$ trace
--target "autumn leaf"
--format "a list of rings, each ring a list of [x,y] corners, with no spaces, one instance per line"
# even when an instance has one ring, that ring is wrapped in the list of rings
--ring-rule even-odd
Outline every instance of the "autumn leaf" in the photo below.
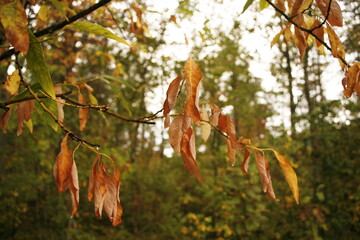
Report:
[[[80,125],[79,130],[82,131],[84,130],[86,126],[87,120],[89,117],[89,109],[87,108],[79,108],[79,127]],[[81,104],[85,104],[85,98],[83,94],[81,92],[80,87],[78,90],[78,102]]]
[[[202,74],[200,69],[193,59],[189,58],[185,64],[185,76],[186,82],[187,96],[185,108],[185,116],[188,117],[192,118],[193,122],[197,124],[199,123],[201,119],[200,114],[198,109],[198,105],[199,97],[198,92],[199,84],[202,78]]]
[[[183,134],[183,127],[184,117],[182,116],[177,116],[171,123],[169,129],[169,142],[173,149],[175,153],[180,153],[181,151],[181,145],[180,145]]]
[[[20,82],[19,70],[15,70],[11,75],[9,75],[5,84],[4,87],[6,90],[11,96],[15,94],[18,90]]]
[[[353,92],[356,91],[359,97],[360,95],[360,90],[359,92],[360,84],[360,63],[353,63],[347,71],[345,77],[343,81],[344,91],[343,90],[344,95],[346,98],[350,98]]]
[[[297,176],[290,164],[285,157],[276,151],[274,150],[272,150],[274,153],[281,167],[287,181],[293,194],[295,200],[298,205],[299,203],[299,192]]]
[[[332,50],[333,57],[338,58],[339,58],[339,62],[343,70],[345,67],[345,66],[343,62],[341,61],[340,57],[344,59],[345,57],[345,50],[343,45],[342,44],[340,39],[331,26],[327,23],[327,27],[326,29],[329,39]]]
[[[342,27],[343,25],[343,19],[341,9],[339,5],[336,0],[332,0],[329,14],[327,20],[332,26],[337,26]],[[325,18],[327,16],[329,8],[329,4],[330,0],[316,0],[318,7]]]
[[[201,121],[200,125],[201,129],[202,137],[205,142],[207,141],[210,135],[211,131],[211,125],[207,122],[209,122],[209,118],[207,113],[206,110],[205,105],[201,105],[203,106],[200,109],[200,116],[202,121]]]
[[[164,110],[163,112],[165,117],[165,119],[164,128],[165,128],[169,127],[170,123],[170,119],[169,116],[168,116],[174,105],[178,95],[180,83],[182,78],[182,76],[181,74],[177,76],[170,84],[166,94],[167,96],[163,106]]]
[[[242,148],[238,142],[236,137],[236,133],[235,126],[233,122],[228,115],[226,115],[220,114],[219,117],[218,125],[219,129],[227,134],[231,143],[232,148],[236,149],[237,150],[241,150]]]
[[[63,124],[64,122],[64,112],[63,108],[66,101],[63,99],[59,97],[57,97],[57,102],[58,115],[58,119],[59,123]],[[57,84],[54,86],[55,94],[62,94],[62,88],[60,84]]]
[[[248,167],[250,158],[250,153],[249,151],[245,146],[244,151],[244,156],[242,164],[241,163],[240,167],[243,173],[243,175],[247,175],[248,171]]]
[[[195,175],[198,180],[198,181],[202,183],[203,181],[198,171],[198,166],[196,160],[195,134],[194,133],[192,127],[189,127],[184,133],[181,140],[181,154],[184,161],[184,167],[190,171],[190,173]]]
[[[293,6],[290,16],[292,17],[299,13],[299,9],[300,10],[302,5],[304,1],[305,0],[296,0]]]
[[[210,117],[210,124],[215,127],[219,126],[218,125],[219,117],[221,113],[221,109],[215,104],[214,103],[210,103],[211,111],[212,111],[212,115]]]
[[[273,189],[271,177],[270,172],[270,167],[268,162],[267,161],[265,156],[260,153],[256,150],[254,150],[255,157],[257,166],[261,181],[263,190],[264,193],[268,193],[268,195],[271,199],[276,200],[277,200]]]
[[[232,166],[236,165],[235,164],[236,150],[232,147],[231,142],[229,139],[226,139],[226,141],[228,152],[228,157],[230,161]]]
[[[321,26],[321,22],[317,20],[315,20],[311,27],[310,28],[310,29],[314,29],[313,31],[313,34],[323,41],[324,41],[324,28],[325,27]],[[322,46],[322,43],[320,42],[316,39],[316,46],[318,47]],[[313,28],[317,28],[315,29]],[[320,26],[322,27],[319,27]]]
[[[299,50],[300,55],[300,59],[302,60],[304,56],[305,51],[307,48],[308,47],[304,32],[297,28],[295,28],[295,33],[294,37],[295,39],[295,43]]]
[[[0,119],[0,126],[2,129],[3,133],[6,133],[6,129],[7,123],[11,115],[11,108],[8,109],[8,110],[3,113]]]
[[[72,151],[68,149],[67,142],[68,133],[63,139],[61,143],[61,150],[56,159],[53,170],[54,177],[57,184],[57,188],[59,192],[63,192],[70,188],[72,203],[72,210],[71,217],[73,217],[77,210],[79,202],[79,191],[78,174],[76,164],[73,158]]]
[[[26,14],[24,9],[20,1],[16,0],[7,3],[1,2],[0,5],[0,22],[4,30],[5,35],[7,40],[12,44],[15,49],[22,52],[26,55],[28,51],[29,47],[29,36],[27,27],[28,23]]]
[[[23,121],[29,121],[31,118],[31,112],[35,109],[35,105],[34,100],[27,100],[29,101],[25,101],[18,104],[17,111],[17,123],[18,127],[17,134],[18,136],[21,135],[23,127]]]

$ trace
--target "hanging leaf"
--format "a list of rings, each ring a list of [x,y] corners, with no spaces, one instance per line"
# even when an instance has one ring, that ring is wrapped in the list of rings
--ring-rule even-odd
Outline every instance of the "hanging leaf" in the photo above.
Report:
[[[130,47],[130,45],[122,38],[116,35],[107,29],[99,25],[94,23],[81,21],[77,21],[68,26],[79,30],[108,38],[115,40]]]
[[[247,0],[247,1],[244,6],[243,9],[242,13],[244,13],[254,1],[255,0]]]
[[[229,139],[226,139],[226,141],[228,152],[228,157],[230,161],[232,166],[236,165],[235,164],[235,161],[236,153],[235,149],[232,147],[231,142]]]
[[[265,9],[270,5],[268,4],[270,3],[266,2],[266,0],[261,0],[259,1],[259,5],[260,11],[261,11]]]
[[[202,121],[201,121],[200,125],[202,133],[202,137],[205,143],[207,141],[210,135],[211,131],[211,125],[207,122],[209,122],[209,118],[207,112],[205,108],[205,107],[204,103],[200,109],[200,116]]]
[[[23,121],[29,121],[31,118],[31,112],[35,109],[35,105],[34,100],[28,100],[18,104],[17,111],[17,123],[18,127],[17,134],[18,136],[21,135],[23,127]]]
[[[81,107],[80,109],[79,107],[79,130],[82,131],[85,129],[87,121],[89,117],[89,110],[90,109]],[[81,104],[86,104],[84,95],[81,92],[80,87],[78,90],[78,102]]]
[[[298,185],[297,176],[290,164],[285,157],[276,151],[274,150],[272,150],[274,153],[281,167],[287,181],[293,194],[295,200],[298,205],[299,203],[299,190]]]
[[[183,125],[184,117],[182,116],[177,116],[171,123],[169,129],[169,142],[173,149],[175,153],[180,153],[181,145],[180,145],[183,134]]]
[[[184,167],[188,170],[189,170],[191,174],[194,174],[199,182],[203,183],[203,181],[198,171],[198,166],[196,161],[195,136],[192,128],[190,126],[184,133],[181,140],[181,154],[184,161]]]
[[[30,47],[27,55],[26,56],[27,62],[27,66],[32,74],[32,78],[37,82],[39,82],[41,86],[45,91],[47,93],[52,97],[55,98],[55,93],[53,83],[47,66],[41,44],[32,32],[29,32],[31,43],[31,47]]]
[[[290,16],[292,17],[299,13],[299,12],[304,1],[305,0],[295,0],[295,2],[292,9]]]
[[[69,7],[68,5],[63,2],[62,2],[55,0],[49,0],[54,7],[59,11],[62,16],[66,18],[66,20],[68,20],[67,16],[67,12],[68,12],[74,15],[76,14],[76,12],[70,8]]]
[[[44,122],[50,126],[55,132],[57,132],[59,128],[59,126],[49,114],[43,111],[38,111],[40,114],[40,116]],[[55,116],[58,115],[58,106],[57,102],[56,102],[51,99],[48,99],[46,98],[41,100],[43,103]]]
[[[72,151],[68,150],[67,141],[68,133],[64,138],[61,143],[61,150],[56,159],[53,170],[54,177],[57,184],[57,188],[59,192],[64,192],[68,189],[70,189],[71,196],[72,202],[72,210],[71,217],[73,217],[77,210],[79,202],[79,193],[78,174],[76,164],[73,158]]]
[[[331,3],[330,11],[327,20],[332,26],[337,26],[342,27],[343,25],[343,19],[341,9],[339,5],[336,0],[332,0]],[[318,7],[325,18],[327,16],[329,5],[330,0],[316,0]]]
[[[353,63],[347,71],[345,77],[343,81],[344,90],[343,92],[346,98],[350,98],[353,92],[356,91],[357,91],[358,96],[360,96],[358,90],[360,86],[360,63]]]
[[[57,97],[57,103],[56,101],[58,112],[58,119],[59,123],[63,124],[64,122],[64,112],[63,108],[66,101],[61,98]],[[61,84],[57,84],[54,86],[55,94],[63,94]]]
[[[317,28],[313,31],[314,35],[315,35],[320,39],[323,41],[324,41],[324,29],[322,25],[321,27]],[[316,19],[310,28],[311,29],[312,29],[321,25],[321,22],[317,20]],[[320,42],[316,39],[316,45],[317,47],[322,46],[322,43]]]
[[[198,108],[199,97],[198,92],[199,88],[199,84],[202,78],[202,74],[200,69],[193,59],[189,58],[185,64],[185,76],[186,82],[187,96],[185,108],[185,115],[186,117],[190,117],[194,122],[194,123],[198,124],[201,120],[200,115]]]
[[[0,126],[2,129],[3,133],[4,133],[8,132],[6,130],[7,123],[11,115],[11,108],[8,109],[10,110],[5,111],[2,115],[0,119]]]
[[[171,82],[167,91],[166,96],[167,96],[163,105],[164,111],[163,111],[165,118],[164,128],[165,128],[169,127],[170,123],[170,119],[169,116],[168,116],[174,105],[176,101],[178,95],[180,83],[182,78],[182,75],[180,74]]]
[[[22,52],[26,55],[28,51],[29,47],[29,35],[27,27],[28,23],[26,14],[24,9],[20,1],[16,0],[6,3],[3,0],[0,4],[0,22],[4,30],[5,35],[7,40],[12,44],[15,49]]]
[[[243,175],[247,175],[248,171],[248,167],[250,158],[250,153],[249,151],[245,146],[244,151],[244,158],[242,163],[240,167],[243,173]]]
[[[295,43],[299,50],[300,56],[300,57],[301,62],[304,56],[305,51],[307,48],[308,47],[304,32],[297,28],[295,28],[295,33],[294,38],[295,36]]]
[[[232,148],[235,149],[241,150],[242,148],[238,142],[236,137],[236,133],[235,126],[233,122],[228,115],[226,115],[220,114],[219,117],[218,125],[219,129],[227,134],[231,143]]]
[[[5,84],[4,87],[8,93],[12,96],[13,95],[17,92],[19,87],[20,81],[19,71],[17,70],[16,70],[10,75],[9,75]]]
[[[331,26],[327,23],[327,27],[326,29],[329,39],[332,50],[333,57],[337,58],[342,57],[344,60],[345,56],[345,50],[343,45],[342,44],[340,39]],[[343,62],[339,59],[339,62],[343,70],[344,70],[345,66]]]
[[[215,104],[214,103],[210,103],[210,107],[211,107],[212,114],[210,118],[210,124],[215,127],[219,126],[218,125],[219,117],[221,113],[221,109]]]

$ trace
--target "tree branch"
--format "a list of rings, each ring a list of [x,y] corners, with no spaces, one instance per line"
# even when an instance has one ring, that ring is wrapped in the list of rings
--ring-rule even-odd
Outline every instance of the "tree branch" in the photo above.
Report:
[[[82,11],[75,15],[62,22],[55,24],[52,25],[42,30],[38,31],[33,34],[37,37],[39,37],[56,31],[61,29],[67,25],[72,23],[81,18],[87,15],[101,7],[110,2],[112,0],[100,0],[99,2]],[[0,61],[1,61],[10,57],[16,53],[17,52],[14,48],[7,51],[0,55]]]

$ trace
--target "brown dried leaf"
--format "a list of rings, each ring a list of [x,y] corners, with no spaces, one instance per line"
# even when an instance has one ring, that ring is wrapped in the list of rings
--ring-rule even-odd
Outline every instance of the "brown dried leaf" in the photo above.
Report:
[[[80,131],[82,131],[84,130],[86,126],[87,120],[89,117],[89,109],[87,108],[79,108],[79,119]],[[85,98],[83,94],[81,92],[79,88],[78,93],[78,102],[81,104],[85,104]]]
[[[240,167],[243,173],[243,175],[247,175],[248,171],[248,167],[250,158],[250,153],[249,151],[245,146],[244,151],[244,158],[242,163]]]
[[[164,127],[165,128],[169,127],[170,122],[168,116],[176,101],[178,95],[180,83],[182,78],[182,76],[181,74],[175,78],[170,84],[166,94],[167,96],[163,106],[164,110],[163,113],[166,118],[165,122]]]
[[[217,127],[218,125],[219,117],[221,113],[221,109],[215,104],[214,103],[210,103],[210,107],[211,107],[212,114],[210,118],[210,122],[212,126]]]
[[[15,70],[11,75],[9,75],[5,84],[4,87],[6,90],[11,96],[15,94],[18,90],[20,82],[19,70]]]
[[[71,218],[74,216],[78,208],[79,202],[79,186],[78,177],[78,173],[76,165],[74,158],[73,161],[71,173],[71,182],[69,186],[70,191],[71,195],[72,203],[72,207]]]
[[[275,2],[276,7],[280,9],[281,11],[285,12],[286,9],[285,8],[284,0],[276,0],[276,4]]]
[[[192,118],[193,122],[197,124],[201,121],[200,114],[198,108],[199,96],[198,92],[199,88],[199,84],[202,78],[202,74],[200,69],[193,59],[189,58],[185,64],[185,76],[186,82],[187,96],[185,108],[185,116]]]
[[[339,58],[339,62],[343,70],[345,67],[345,66],[343,62],[341,61],[339,57],[345,58],[345,50],[343,45],[340,40],[340,39],[331,26],[327,23],[327,27],[326,29],[329,39],[332,50],[333,57],[338,58]]]
[[[236,133],[235,126],[233,122],[228,115],[226,115],[220,114],[219,117],[218,126],[220,130],[226,133],[229,138],[231,145],[233,149],[238,150],[242,149],[242,148],[238,142],[236,137]]]
[[[31,118],[31,112],[35,109],[35,105],[34,100],[28,100],[18,104],[17,113],[17,121],[18,127],[17,134],[18,136],[21,135],[23,127],[23,121],[29,121]]]
[[[336,0],[332,0],[331,2],[331,6],[329,14],[327,21],[333,26],[337,26],[342,27],[343,25],[343,19],[341,9],[339,5]],[[329,4],[330,0],[316,0],[318,6],[320,10],[324,17],[326,17],[328,12]]]
[[[207,122],[209,122],[209,118],[207,113],[206,110],[205,105],[202,105],[201,109],[200,110],[200,114],[201,120],[202,120],[200,124],[202,133],[202,137],[205,142],[207,141],[210,135],[211,131],[211,125]]]
[[[300,10],[302,5],[304,1],[305,0],[295,0],[295,2],[292,9],[290,16],[292,17],[299,13],[299,9]]]
[[[229,139],[226,139],[226,141],[228,152],[228,157],[230,161],[232,166],[236,165],[235,164],[235,161],[236,153],[235,149],[232,147],[231,142]]]
[[[7,123],[11,115],[11,107],[8,111],[4,112],[0,119],[0,126],[2,129],[3,133],[6,133],[6,129]]]
[[[313,31],[314,35],[315,35],[323,41],[324,41],[324,27],[322,26],[319,28],[317,28]],[[310,28],[311,29],[312,29],[321,25],[321,22],[317,20],[316,19]],[[316,46],[318,47],[322,46],[322,43],[320,42],[316,39]]]
[[[184,167],[190,171],[190,173],[195,175],[198,180],[198,181],[202,183],[203,181],[198,171],[198,168],[196,160],[195,137],[193,130],[190,126],[184,133],[181,140],[181,154],[184,161]]]
[[[180,145],[183,134],[183,125],[184,117],[182,116],[177,116],[171,123],[169,129],[169,142],[172,147],[173,148],[175,153],[180,153],[181,145]]]
[[[306,49],[307,49],[308,45],[307,44],[306,38],[304,32],[297,28],[295,28],[295,36],[294,34],[295,39],[295,43],[299,50],[300,56],[300,60],[302,60]]]
[[[277,152],[278,151],[273,150],[274,153],[281,167],[287,181],[293,194],[295,200],[298,205],[299,203],[299,190],[298,185],[297,176],[290,164],[284,156]]]
[[[347,71],[344,79],[343,80],[344,92],[343,90],[344,95],[346,98],[350,98],[353,92],[356,91],[359,96],[359,90],[358,90],[360,83],[360,63],[353,63]]]
[[[27,27],[28,23],[26,13],[24,8],[20,1],[13,1],[6,3],[4,1],[0,3],[0,22],[4,30],[5,35],[7,40],[12,44],[15,49],[22,52],[26,55],[29,47],[29,36]]]

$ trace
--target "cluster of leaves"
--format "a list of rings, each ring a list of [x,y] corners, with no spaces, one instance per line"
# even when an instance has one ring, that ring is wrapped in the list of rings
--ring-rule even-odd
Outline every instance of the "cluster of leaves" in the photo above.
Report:
[[[199,67],[191,57],[186,62],[184,68],[185,75],[183,79],[181,74],[171,82],[167,92],[167,97],[164,103],[165,128],[169,127],[169,141],[175,153],[180,153],[184,161],[184,167],[191,173],[195,175],[199,182],[204,182],[199,173],[196,156],[195,132],[192,126],[192,123],[199,125],[200,124],[203,140],[206,141],[210,135],[211,129],[215,129],[221,133],[226,139],[228,154],[232,167],[235,163],[236,151],[244,151],[244,157],[240,167],[245,176],[248,172],[250,153],[249,149],[253,149],[257,167],[261,180],[263,192],[268,194],[271,199],[277,200],[272,184],[270,172],[270,166],[266,158],[265,151],[273,151],[281,167],[287,181],[293,193],[295,201],[299,204],[299,191],[296,173],[283,155],[272,149],[264,149],[258,148],[252,144],[250,140],[245,138],[237,138],[235,126],[233,122],[229,116],[223,114],[221,110],[216,104],[209,102],[203,104],[201,108],[199,106],[199,93],[201,84],[202,74]],[[174,107],[176,100],[181,92],[181,88],[185,82],[186,88],[186,102],[182,113],[174,115],[177,117],[170,123],[170,110]],[[211,109],[211,114],[209,118],[205,105],[209,105]]]
[[[347,63],[345,59],[345,49],[339,37],[333,27],[343,27],[343,18],[341,8],[336,0],[298,0],[294,1],[288,0],[278,0],[274,1],[266,0],[260,0],[259,4],[261,10],[271,5],[279,13],[286,18],[287,23],[283,29],[275,35],[271,42],[271,46],[277,43],[282,35],[286,41],[294,41],[299,51],[300,59],[302,60],[306,51],[311,45],[315,45],[320,54],[325,55],[325,47],[331,52],[334,58],[337,58],[345,76],[342,81],[344,89],[343,93],[346,98],[350,98],[355,91],[360,97],[360,78],[359,63],[355,62],[351,64]],[[254,0],[248,0],[244,7],[244,11],[249,7]],[[326,33],[328,41],[325,40]]]

